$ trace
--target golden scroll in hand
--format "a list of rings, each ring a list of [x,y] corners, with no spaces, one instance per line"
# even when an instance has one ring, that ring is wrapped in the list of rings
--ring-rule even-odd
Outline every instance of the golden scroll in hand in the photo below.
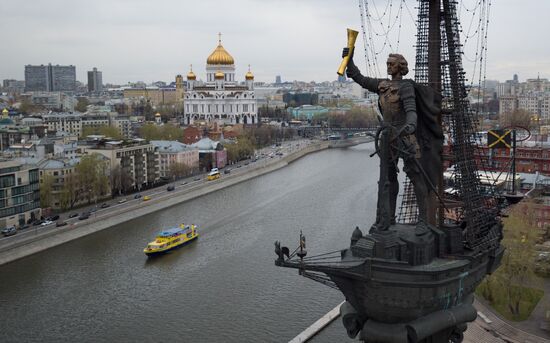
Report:
[[[347,31],[348,40],[348,44],[347,47],[349,48],[349,52],[347,56],[343,58],[343,59],[337,72],[337,74],[341,76],[344,75],[345,70],[349,62],[350,58],[350,57],[353,53],[354,48],[357,36],[358,36],[359,32],[348,28]]]

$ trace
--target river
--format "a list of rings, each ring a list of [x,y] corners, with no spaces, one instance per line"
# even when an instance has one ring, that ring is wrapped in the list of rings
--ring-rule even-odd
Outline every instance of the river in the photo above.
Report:
[[[309,155],[280,170],[103,231],[0,267],[0,342],[287,342],[344,299],[337,291],[297,275],[297,271],[275,267],[274,240],[294,248],[297,244],[300,230],[306,235],[310,255],[348,247],[351,234],[357,224],[364,229],[370,225],[374,217],[378,174],[378,159],[367,156],[374,150],[371,143],[346,149],[331,149]],[[177,225],[182,222],[199,224],[201,236],[197,242],[159,258],[149,259],[141,251],[158,229]],[[346,341],[344,328],[339,323],[330,330],[335,334],[321,335],[314,342],[331,342],[340,335]]]

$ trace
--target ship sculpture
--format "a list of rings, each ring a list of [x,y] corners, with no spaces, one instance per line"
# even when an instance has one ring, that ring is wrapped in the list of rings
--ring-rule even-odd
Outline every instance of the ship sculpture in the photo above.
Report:
[[[375,149],[380,161],[380,175],[376,218],[369,223],[364,233],[358,226],[352,232],[349,246],[332,253],[308,256],[305,238],[300,232],[299,246],[293,251],[275,242],[276,266],[299,269],[299,274],[339,290],[344,294],[346,301],[340,308],[343,322],[349,336],[370,343],[461,343],[468,323],[476,319],[477,313],[473,305],[473,293],[484,277],[498,268],[504,251],[500,244],[502,237],[502,225],[495,195],[491,187],[482,186],[478,171],[483,169],[484,161],[474,155],[477,138],[474,113],[469,106],[461,60],[461,48],[455,2],[450,0],[420,0],[415,81],[404,79],[408,71],[407,59],[398,54],[391,54],[387,61],[388,80],[363,76],[353,62],[353,43],[358,32],[349,31],[348,47],[343,50],[344,68],[348,76],[365,88],[379,94],[380,126],[375,136]],[[407,176],[402,203],[397,216],[396,204],[399,187],[397,180],[397,164],[401,159]],[[451,198],[444,193],[443,168],[452,165],[453,173],[450,182],[456,191]],[[448,154],[443,153],[444,131],[447,135]]]

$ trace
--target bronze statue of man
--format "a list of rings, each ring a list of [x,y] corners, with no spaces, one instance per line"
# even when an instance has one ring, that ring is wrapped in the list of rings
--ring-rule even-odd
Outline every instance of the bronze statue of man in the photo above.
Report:
[[[390,54],[387,63],[387,72],[391,79],[377,79],[363,76],[353,61],[353,54],[350,58],[346,74],[364,88],[379,95],[378,105],[382,116],[382,120],[379,139],[380,173],[376,223],[372,226],[374,230],[386,231],[395,221],[396,202],[399,190],[397,162],[400,157],[404,163],[404,170],[413,185],[418,207],[418,222],[416,228],[416,232],[419,236],[427,231],[427,210],[429,193],[427,176],[419,162],[421,151],[416,138],[418,118],[414,81],[402,79],[408,72],[408,64],[405,58],[399,54]],[[349,49],[344,47],[343,58],[349,54]]]

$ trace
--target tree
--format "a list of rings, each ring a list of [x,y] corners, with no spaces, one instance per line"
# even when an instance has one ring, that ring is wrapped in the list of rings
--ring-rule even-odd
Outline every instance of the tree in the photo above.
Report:
[[[84,97],[80,97],[78,100],[76,107],[75,105],[75,110],[79,112],[86,112],[87,110],[87,106],[89,105],[89,101],[88,98]]]
[[[65,210],[72,209],[79,199],[80,189],[76,175],[74,173],[65,176],[63,187],[61,191],[60,202],[61,208]]]
[[[521,109],[517,109],[516,111],[504,113],[500,115],[500,125],[503,127],[513,127],[517,126],[522,127],[531,128],[532,124],[531,120],[532,114],[525,110]]]
[[[41,208],[46,208],[51,207],[51,203],[53,199],[52,194],[54,180],[53,176],[52,176],[48,174],[44,174],[40,184],[40,202]]]
[[[107,171],[107,162],[103,160],[102,156],[96,153],[90,155],[86,155],[81,158],[80,162],[75,168],[77,175],[79,184],[82,192],[85,196],[88,202],[91,203],[92,199],[96,199],[100,196],[106,194],[109,190],[109,180]]]
[[[244,136],[238,137],[236,142],[232,144],[228,144],[225,146],[227,151],[228,160],[234,162],[242,160],[248,158],[254,154],[254,145],[248,137]]]
[[[189,166],[184,163],[172,163],[169,168],[168,176],[173,180],[181,179],[182,178],[188,175],[191,170]]]
[[[113,168],[110,173],[111,180],[112,196],[128,193],[132,188],[133,178],[128,172],[123,169],[118,165]]]
[[[148,140],[157,140],[161,139],[162,134],[161,133],[158,126],[150,123],[145,123],[139,130],[139,134],[141,138]]]
[[[504,236],[502,244],[506,249],[500,266],[498,270],[484,281],[483,296],[491,302],[500,301],[504,300],[510,313],[516,317],[520,317],[520,305],[525,299],[526,293],[523,287],[530,287],[536,283],[535,266],[535,246],[540,235],[540,230],[537,225],[534,204],[524,200],[525,201],[515,206],[509,215],[504,221]]]

